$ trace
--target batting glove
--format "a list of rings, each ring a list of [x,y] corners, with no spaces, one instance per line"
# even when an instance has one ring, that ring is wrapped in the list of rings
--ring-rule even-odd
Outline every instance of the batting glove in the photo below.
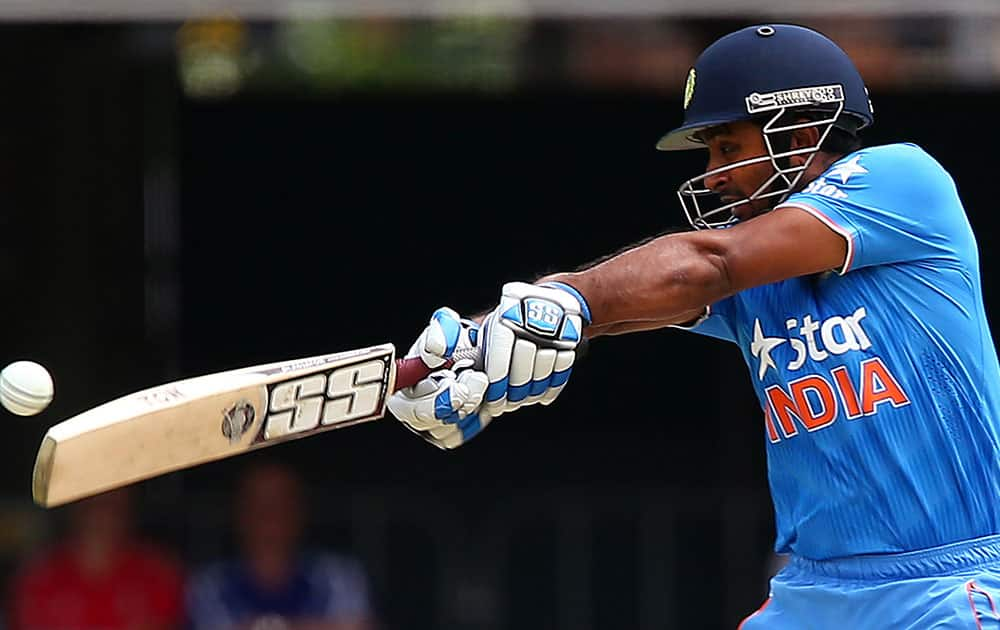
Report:
[[[559,396],[569,378],[584,326],[589,325],[591,319],[588,305],[581,294],[569,285],[554,282],[540,285],[516,282],[506,284],[503,288],[500,303],[484,320],[481,335],[482,359],[489,382],[483,409],[492,417],[535,403],[550,404]]]
[[[479,332],[478,324],[462,318],[451,308],[441,308],[434,313],[428,325],[407,353],[406,358],[419,357],[430,367],[439,369],[412,387],[401,389],[391,396],[387,403],[388,408],[403,424],[426,440],[442,449],[453,449],[463,444],[479,433],[492,419],[491,415],[479,410],[488,382],[485,372],[473,369],[476,343]],[[446,367],[449,360],[454,360],[450,367]]]

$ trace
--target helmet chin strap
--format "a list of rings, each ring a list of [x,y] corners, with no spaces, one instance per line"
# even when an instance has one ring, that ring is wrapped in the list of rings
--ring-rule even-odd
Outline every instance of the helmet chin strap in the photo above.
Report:
[[[677,194],[689,224],[696,229],[715,229],[727,227],[739,221],[733,212],[736,207],[758,200],[775,198],[769,209],[776,207],[794,192],[803,174],[810,166],[843,110],[842,100],[834,113],[823,119],[780,125],[779,121],[785,116],[790,108],[781,108],[762,126],[762,134],[768,154],[716,168],[686,181],[678,188]],[[701,199],[718,196],[715,192],[704,186],[704,179],[715,175],[763,162],[769,162],[774,172],[752,194],[740,200],[705,209],[701,208]],[[791,133],[800,129],[823,126],[820,135],[814,146],[793,149],[789,148],[783,151],[775,150],[774,142],[778,134]],[[801,155],[807,156],[800,166],[791,166],[790,158]]]

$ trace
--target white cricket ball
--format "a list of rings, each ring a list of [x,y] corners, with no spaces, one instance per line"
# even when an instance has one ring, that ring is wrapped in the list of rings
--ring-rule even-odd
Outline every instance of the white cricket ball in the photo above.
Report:
[[[52,400],[54,393],[54,387],[52,378],[48,371],[40,364],[30,361],[16,361],[5,367],[0,374],[0,402],[6,409],[15,414],[23,416],[35,415],[45,409]]]

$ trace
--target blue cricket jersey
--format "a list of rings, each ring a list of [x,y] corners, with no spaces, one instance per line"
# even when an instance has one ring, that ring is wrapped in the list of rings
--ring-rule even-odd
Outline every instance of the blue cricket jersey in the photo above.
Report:
[[[355,559],[327,553],[304,553],[296,564],[292,573],[283,584],[266,587],[256,581],[243,560],[216,563],[196,572],[188,582],[185,605],[189,630],[234,630],[238,628],[282,628],[302,620],[323,621],[332,624],[343,621],[354,621],[371,617],[367,577],[360,563]]]
[[[837,161],[822,176],[781,204],[808,211],[848,241],[846,261],[840,272],[796,278],[744,291],[711,306],[710,315],[691,330],[738,343],[748,366],[762,408],[769,477],[777,524],[776,551],[818,560],[861,554],[906,552],[1000,532],[1000,371],[983,304],[977,246],[952,178],[930,155],[911,143],[862,149]]]

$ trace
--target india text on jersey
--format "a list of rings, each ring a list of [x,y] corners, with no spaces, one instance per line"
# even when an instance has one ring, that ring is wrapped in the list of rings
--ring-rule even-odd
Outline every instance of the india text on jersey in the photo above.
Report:
[[[799,426],[810,432],[831,426],[841,415],[849,421],[876,414],[884,402],[896,408],[910,404],[910,399],[882,357],[859,355],[856,370],[849,370],[847,365],[840,364],[790,380],[785,384],[771,384],[764,389],[764,412],[767,435],[772,444],[799,434]],[[750,352],[758,361],[758,379],[763,380],[769,369],[778,372],[780,359],[786,372],[793,372],[803,368],[809,358],[814,369],[829,358],[872,349],[872,342],[861,324],[867,313],[864,306],[847,315],[829,317],[817,322],[811,314],[786,319],[786,336],[765,336],[759,319],[755,320]],[[791,351],[778,354],[777,349],[787,343]]]

